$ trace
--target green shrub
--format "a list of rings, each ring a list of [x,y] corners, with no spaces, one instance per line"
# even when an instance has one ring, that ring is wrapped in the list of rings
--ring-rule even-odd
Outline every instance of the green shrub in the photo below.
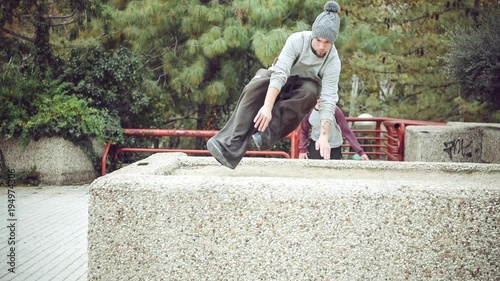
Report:
[[[148,127],[149,118],[144,118],[147,114],[150,103],[149,97],[140,90],[144,80],[138,70],[140,67],[140,59],[137,54],[133,53],[127,49],[123,48],[116,50],[107,50],[99,46],[93,47],[79,48],[75,47],[71,49],[68,55],[68,59],[61,79],[65,82],[71,83],[71,93],[83,98],[88,99],[90,105],[98,109],[107,109],[110,115],[119,118],[122,127]]]
[[[37,107],[33,100],[37,98],[37,93],[43,92],[43,85],[40,80],[30,75],[22,75],[18,66],[7,64],[0,68],[2,71],[2,75],[0,75],[0,99],[0,135],[5,138],[18,137],[21,135],[23,127],[33,114],[37,113]]]
[[[35,73],[31,74],[21,73],[16,67],[4,68],[4,75],[0,77],[0,83],[5,86],[0,87],[0,134],[5,138],[19,138],[22,143],[26,144],[32,139],[36,140],[42,137],[60,136],[72,141],[77,141],[87,138],[96,138],[100,143],[105,143],[109,140],[116,142],[123,141],[123,132],[116,117],[112,117],[105,109],[92,108],[88,100],[69,94],[70,84],[55,80],[50,81],[38,79]]]
[[[0,137],[5,138],[18,138],[22,144],[28,144],[30,140],[53,136],[64,137],[82,148],[92,160],[96,169],[100,169],[100,163],[90,146],[90,138],[96,138],[99,143],[125,143],[122,127],[137,127],[148,128],[153,121],[150,117],[150,99],[144,89],[143,79],[140,72],[140,57],[126,49],[106,50],[101,47],[71,48],[66,60],[58,59],[59,65],[56,69],[46,69],[42,76],[33,60],[21,62],[19,57],[11,63],[0,65],[0,126]]]
[[[459,84],[462,96],[469,100],[474,100],[487,103],[489,108],[494,112],[500,108],[500,22],[498,19],[498,10],[492,12],[481,17],[477,27],[459,28],[451,37],[451,50],[447,58],[448,70],[452,78]]]
[[[46,93],[41,95],[36,101],[37,107],[37,112],[27,121],[22,130],[21,140],[38,139],[41,137],[61,136],[67,139],[75,141],[90,137],[94,137],[101,143],[105,143],[110,139],[116,142],[122,141],[120,124],[118,119],[110,116],[106,111],[90,107],[88,101],[77,97],[65,94],[64,91],[58,92],[64,88],[66,84],[60,84],[56,89],[55,94]]]

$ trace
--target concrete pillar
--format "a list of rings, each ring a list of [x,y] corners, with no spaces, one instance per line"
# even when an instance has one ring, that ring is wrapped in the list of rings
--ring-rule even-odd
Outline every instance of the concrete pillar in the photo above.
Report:
[[[500,163],[500,124],[449,122],[446,126],[412,126],[406,127],[405,140],[405,153],[404,157],[405,161],[442,162],[459,162],[482,163]]]
[[[27,146],[23,146],[16,140],[4,140],[0,141],[0,150],[2,151],[6,165],[18,173],[29,171],[34,167],[36,171],[40,176],[40,181],[44,184],[52,184],[59,185],[85,183],[89,183],[96,179],[98,174],[94,167],[90,156],[84,152],[82,148],[77,146],[73,143],[60,137],[54,137],[50,138],[43,138],[37,141],[32,140]],[[92,148],[97,155],[102,155],[104,146],[94,141],[92,144]]]
[[[190,157],[180,154],[161,154],[155,155],[95,180],[90,189],[89,226],[89,280],[387,280],[495,280],[500,266],[500,238],[498,224],[500,220],[500,165],[461,163],[426,163],[359,161],[337,161],[259,158],[245,158],[234,171],[223,167],[210,157]]]

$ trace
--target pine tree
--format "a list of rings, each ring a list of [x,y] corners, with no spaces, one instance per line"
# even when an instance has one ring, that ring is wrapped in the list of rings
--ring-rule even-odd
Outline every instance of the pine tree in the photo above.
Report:
[[[144,91],[150,91],[154,102],[151,111],[156,112],[155,123],[158,127],[210,129],[219,129],[228,118],[244,86],[259,68],[268,67],[279,53],[286,39],[292,32],[309,30],[316,16],[322,11],[324,2],[308,0],[173,1],[161,0],[129,1],[125,0],[113,0],[104,7],[101,17],[80,30],[71,44],[85,44],[96,41],[110,48],[125,46],[145,57],[144,64],[138,70],[149,74],[151,78]],[[352,115],[367,111],[377,116],[385,116],[436,121],[457,120],[462,118],[463,108],[458,99],[458,89],[445,74],[443,57],[447,53],[446,34],[458,23],[473,25],[479,11],[495,4],[493,0],[476,1],[451,1],[423,0],[410,2],[401,0],[385,1],[380,0],[362,1],[340,1],[341,31],[335,44],[343,61],[340,88],[340,105],[349,106],[352,87],[352,77],[360,77],[359,94]]]
[[[458,23],[462,26],[473,25],[479,13],[493,5],[495,1],[432,1],[389,1],[373,0],[371,1],[343,1],[343,30],[337,44],[343,57],[342,85],[346,94],[350,86],[350,76],[355,75],[360,77],[362,84],[358,112],[370,111],[373,115],[436,121],[459,120],[463,117],[458,100],[459,92],[446,74],[444,57],[449,50],[447,43],[447,35]],[[349,99],[345,95],[344,102]]]
[[[98,15],[100,4],[99,0],[86,1],[82,0],[60,1],[34,0],[19,1],[17,0],[3,0],[0,4],[0,37],[5,44],[0,47],[8,50],[7,59],[18,55],[26,49],[27,53],[23,55],[29,56],[33,53],[35,62],[43,74],[47,68],[55,68],[57,63],[51,40],[51,32],[62,28],[62,30],[83,24],[86,19]],[[8,49],[11,44],[21,48],[20,50]]]
[[[463,115],[468,115],[472,113],[479,116],[486,121],[496,122],[500,122],[500,21],[498,21],[498,17],[500,10],[496,9],[476,18],[477,26],[472,26],[463,27],[452,34],[452,38],[450,52],[446,58],[447,66],[451,79],[459,85],[461,96],[457,101],[462,103],[461,107]]]
[[[174,127],[187,126],[199,129],[220,129],[230,114],[243,88],[259,68],[270,66],[289,34],[296,31],[309,29],[316,16],[323,8],[323,3],[319,4],[315,1],[260,1],[256,0],[234,1],[185,1],[146,0],[130,2],[117,1],[103,12],[103,19],[99,22],[95,21],[92,27],[80,33],[95,38],[104,29],[106,33],[99,37],[102,43],[109,46],[129,44],[133,50],[142,54],[147,58],[144,68],[152,72],[153,80],[162,87],[162,93],[154,109],[159,112],[158,125],[164,127]],[[190,124],[185,119],[195,119],[197,124]]]

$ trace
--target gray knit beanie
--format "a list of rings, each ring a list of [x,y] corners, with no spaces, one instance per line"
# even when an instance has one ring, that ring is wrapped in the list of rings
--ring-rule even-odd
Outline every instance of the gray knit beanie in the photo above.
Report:
[[[328,39],[332,44],[336,39],[339,32],[340,24],[340,19],[338,15],[340,8],[339,4],[333,1],[328,1],[324,6],[324,11],[318,16],[313,24],[312,29],[312,38],[320,37]]]

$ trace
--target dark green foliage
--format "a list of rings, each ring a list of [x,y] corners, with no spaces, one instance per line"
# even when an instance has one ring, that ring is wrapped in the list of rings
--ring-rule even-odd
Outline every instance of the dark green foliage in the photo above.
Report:
[[[112,117],[105,109],[98,109],[90,106],[89,101],[70,94],[69,91],[71,84],[55,80],[48,81],[38,79],[39,73],[23,73],[14,67],[5,70],[4,75],[0,77],[0,83],[5,86],[0,87],[0,135],[9,138],[13,137],[20,138],[21,142],[26,144],[32,139],[36,140],[42,137],[60,136],[75,141],[95,137],[102,143],[112,140],[117,142],[122,140],[122,130],[116,117]]]
[[[475,100],[488,103],[493,110],[500,110],[500,21],[497,19],[500,14],[498,9],[496,13],[492,13],[480,19],[479,25],[475,27],[463,27],[453,33],[451,50],[447,59],[449,73],[454,81],[460,86],[461,94],[466,98],[470,100]]]
[[[2,0],[0,3],[0,39],[6,35],[12,36],[18,40],[22,40],[33,45],[34,50],[33,55],[36,63],[36,67],[41,71],[40,75],[46,75],[45,71],[49,69],[58,69],[58,62],[57,57],[54,53],[54,47],[51,41],[51,34],[61,26],[68,27],[69,33],[68,37],[74,39],[78,33],[78,29],[84,22],[85,18],[88,22],[92,18],[99,16],[102,8],[102,2],[98,0],[88,0],[53,1],[27,0]]]
[[[70,92],[78,97],[89,100],[89,105],[101,110],[108,110],[110,115],[120,119],[120,123],[122,127],[139,127],[148,126],[149,120],[140,118],[148,116],[145,111],[149,108],[150,99],[141,90],[143,79],[138,71],[140,59],[137,55],[124,48],[116,50],[112,50],[108,51],[101,47],[91,47],[87,48],[72,48],[63,73],[61,77],[62,81],[70,83]]]
[[[3,87],[0,87],[0,135],[7,138],[16,137],[20,137],[22,133],[23,128],[28,121],[37,111],[37,106],[33,101],[36,97],[36,93],[44,91],[42,81],[31,75],[24,75],[19,71],[19,67],[12,65],[5,65],[1,68],[3,73],[0,77],[0,83]]]
[[[33,67],[24,67],[25,71],[21,71],[19,67],[4,65],[3,69],[4,75],[0,77],[1,84],[6,86],[0,88],[0,134],[8,137],[20,137],[25,143],[31,138],[37,139],[41,137],[60,136],[76,141],[88,137],[97,137],[103,144],[109,140],[116,142],[122,142],[121,127],[144,127],[151,123],[147,111],[151,100],[141,90],[143,80],[137,70],[139,66],[140,59],[125,48],[114,51],[107,51],[100,47],[90,48],[73,48],[68,60],[64,65],[64,70],[58,79],[53,79],[50,70],[44,80],[40,78],[40,72],[30,71]]]
[[[117,119],[110,116],[106,110],[100,110],[89,106],[89,102],[83,99],[61,92],[54,93],[54,91],[59,91],[66,85],[62,84],[54,90],[51,86],[47,89],[53,93],[45,93],[35,100],[37,107],[37,113],[24,125],[21,139],[27,139],[32,138],[36,140],[41,137],[62,136],[69,139],[78,140],[92,136],[96,136],[99,142],[104,143],[111,139],[116,139],[120,136],[121,128]]]
[[[448,1],[426,0],[405,1],[397,0],[388,2],[380,0],[366,1],[354,1],[344,0],[342,6],[342,29],[336,44],[339,49],[343,64],[340,85],[340,102],[353,103],[351,115],[356,116],[363,112],[367,112],[377,116],[384,116],[410,119],[436,121],[464,121],[489,122],[495,120],[483,117],[494,114],[485,105],[466,103],[460,98],[460,94],[455,82],[450,80],[446,73],[446,63],[444,59],[451,48],[447,42],[447,32],[456,29],[459,25],[458,34],[463,34],[467,26],[473,26],[480,15],[494,9],[495,1],[488,0],[476,1]],[[355,74],[361,79],[355,101],[350,97],[351,89],[351,78]]]

